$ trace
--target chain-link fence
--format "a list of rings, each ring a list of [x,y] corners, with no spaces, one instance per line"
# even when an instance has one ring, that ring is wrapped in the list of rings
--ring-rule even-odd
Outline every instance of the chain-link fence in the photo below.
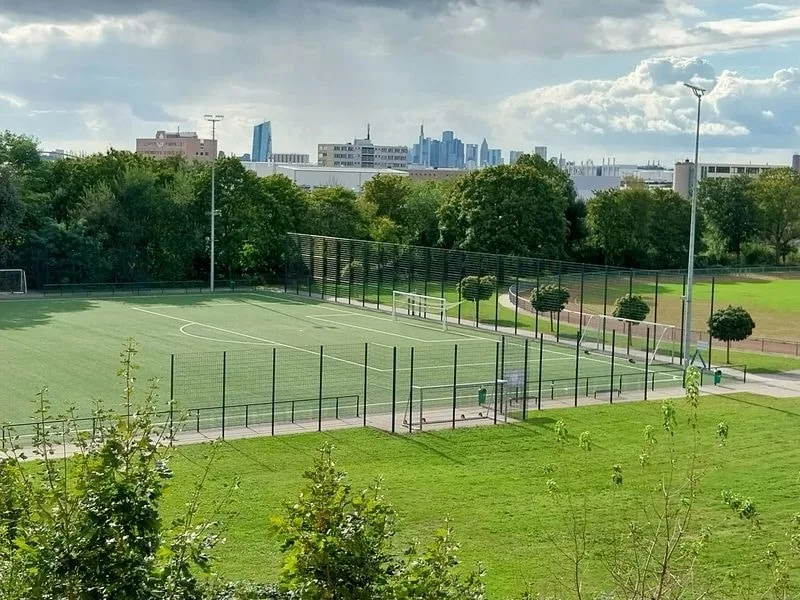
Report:
[[[641,295],[650,309],[645,321],[674,328],[674,353],[680,361],[685,312],[686,275],[679,271],[636,270],[565,262],[298,234],[288,234],[284,291],[381,309],[390,307],[394,290],[447,299],[451,306],[447,315],[460,324],[480,326],[507,333],[553,334],[557,340],[577,338],[582,314],[613,316],[616,300],[628,294]],[[765,334],[730,344],[733,350],[785,353],[800,357],[800,323],[788,322],[757,299],[741,298],[740,283],[754,284],[779,278],[800,278],[800,270],[793,268],[743,268],[735,269],[696,270],[693,290],[692,341],[710,341],[704,352],[707,365],[711,363],[713,346],[720,343],[708,339],[707,323],[714,309],[733,304],[744,304],[757,323],[757,331]],[[531,304],[531,291],[549,283],[569,291],[564,311],[537,312]],[[463,298],[459,284],[467,275],[482,278],[492,289],[490,296],[474,300]],[[635,346],[642,348],[646,331],[654,325],[632,326],[630,333]]]

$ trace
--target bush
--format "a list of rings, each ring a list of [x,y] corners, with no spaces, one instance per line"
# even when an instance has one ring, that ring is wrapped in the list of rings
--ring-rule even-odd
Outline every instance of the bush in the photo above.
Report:
[[[714,312],[708,320],[709,334],[716,339],[726,342],[726,362],[730,363],[730,341],[742,341],[751,335],[755,327],[755,323],[749,313],[742,306],[734,307],[729,305],[728,307],[720,309]]]

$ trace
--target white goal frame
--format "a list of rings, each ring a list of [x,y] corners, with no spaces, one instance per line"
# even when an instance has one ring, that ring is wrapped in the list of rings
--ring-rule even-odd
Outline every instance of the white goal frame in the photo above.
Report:
[[[604,333],[607,339],[613,329],[619,331],[618,323],[622,324],[622,331],[627,334],[631,326],[641,326],[653,330],[648,357],[648,364],[652,365],[656,360],[663,342],[669,343],[669,362],[674,361],[674,345],[677,338],[678,327],[670,324],[646,321],[638,321],[606,315],[597,314],[575,311],[565,309],[563,312],[569,315],[575,315],[577,323],[581,323],[583,317],[582,334],[578,344],[583,348],[601,350]],[[587,340],[587,335],[593,332],[597,333],[595,341]],[[569,320],[569,324],[574,326],[573,321]]]
[[[27,293],[27,283],[26,274],[23,269],[0,269],[0,279],[5,274],[15,273],[19,275],[20,287],[19,291],[6,291],[0,288],[0,294],[8,293],[11,294]]]
[[[476,416],[461,414],[461,421],[493,418],[495,398],[497,398],[499,413],[504,411],[504,400],[505,386],[509,383],[505,378],[496,380],[459,383],[454,384],[413,385],[409,393],[409,399],[404,412],[403,427],[417,428],[421,432],[424,424],[433,424],[450,423],[453,418],[434,419],[429,420],[425,418],[425,392],[447,391],[449,400],[454,389],[458,399],[458,390],[469,389],[478,389],[482,387],[487,389],[487,400]],[[440,406],[427,409],[430,411],[450,412],[453,408]]]
[[[399,315],[417,318],[428,319],[429,314],[437,320],[441,322],[442,329],[447,331],[447,312],[450,307],[444,298],[394,290],[392,302],[392,317],[394,321],[397,321]]]

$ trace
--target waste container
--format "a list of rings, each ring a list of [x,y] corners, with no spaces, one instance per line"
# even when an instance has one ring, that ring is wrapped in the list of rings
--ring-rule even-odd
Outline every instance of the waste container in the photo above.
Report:
[[[481,405],[485,404],[487,395],[487,389],[483,386],[479,388],[478,393],[478,399],[479,405]]]
[[[714,373],[714,378],[713,376],[714,384],[715,385],[719,385],[721,381],[722,377],[722,371],[718,369]]]

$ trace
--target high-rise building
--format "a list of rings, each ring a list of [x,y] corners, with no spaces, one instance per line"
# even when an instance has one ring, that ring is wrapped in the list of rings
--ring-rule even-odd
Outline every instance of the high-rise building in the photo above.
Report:
[[[800,154],[794,154],[792,160],[792,167],[796,172],[800,173]]]
[[[465,151],[465,162],[468,163],[473,162],[476,166],[478,163],[478,144],[466,144]]]
[[[410,164],[426,167],[439,168],[464,168],[465,163],[463,142],[455,136],[454,132],[449,130],[443,131],[441,140],[432,139],[424,136],[424,129],[421,125],[418,142],[413,145],[410,158]]]
[[[497,166],[503,164],[502,157],[502,153],[501,149],[488,149],[488,166]]]
[[[541,157],[542,159],[546,161],[547,160],[548,152],[547,146],[535,146],[534,150],[534,154]]]
[[[509,165],[514,165],[517,161],[520,156],[524,154],[524,151],[515,150],[511,150],[509,153]]]
[[[408,146],[377,146],[372,143],[368,126],[367,137],[363,139],[355,139],[353,143],[318,144],[318,165],[328,167],[388,168],[402,169],[408,167],[409,151]]]
[[[310,158],[308,154],[294,153],[272,153],[269,161],[278,164],[288,164],[293,165],[306,164],[310,164]]]
[[[253,162],[267,162],[270,158],[272,151],[271,121],[265,121],[253,127],[253,137],[251,158]]]
[[[486,138],[484,138],[480,146],[479,161],[479,166],[485,166],[489,165],[489,151],[488,144]]]
[[[217,140],[199,139],[196,132],[170,132],[158,130],[154,138],[136,138],[136,153],[157,158],[162,158],[172,156],[181,156],[191,161],[210,161],[217,155]]]

